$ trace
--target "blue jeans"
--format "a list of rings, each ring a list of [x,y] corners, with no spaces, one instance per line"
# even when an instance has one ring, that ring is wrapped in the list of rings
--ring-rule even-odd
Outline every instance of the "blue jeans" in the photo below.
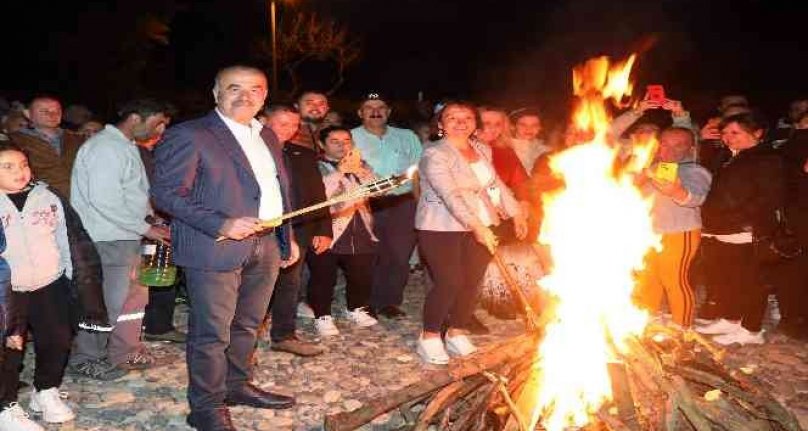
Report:
[[[190,305],[189,328],[186,357],[189,376],[188,398],[192,411],[208,410],[223,406],[227,391],[237,390],[248,382],[251,376],[251,360],[255,347],[257,331],[266,313],[278,273],[280,260],[280,253],[276,237],[270,234],[256,240],[252,253],[240,267],[230,271],[212,271],[194,268],[185,268],[187,288]]]

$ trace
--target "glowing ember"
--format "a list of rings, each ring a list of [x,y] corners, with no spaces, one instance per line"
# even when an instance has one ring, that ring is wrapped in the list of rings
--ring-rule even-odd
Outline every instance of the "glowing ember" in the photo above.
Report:
[[[630,92],[629,73],[634,60],[634,56],[610,69],[606,57],[591,60],[574,71],[574,90],[580,101],[573,119],[576,127],[592,140],[570,148],[550,160],[553,173],[564,179],[565,188],[545,198],[543,224],[539,242],[549,245],[553,264],[552,272],[539,282],[555,299],[554,317],[546,328],[546,335],[539,348],[537,396],[530,429],[534,429],[539,420],[548,431],[561,430],[569,426],[584,426],[605,401],[612,399],[607,363],[617,361],[614,349],[625,350],[623,342],[627,336],[642,333],[648,316],[632,304],[632,292],[635,285],[634,273],[642,267],[644,257],[651,247],[659,247],[659,236],[653,233],[650,215],[651,202],[643,197],[633,182],[633,174],[647,166],[653,153],[653,142],[633,147],[630,159],[616,164],[621,153],[618,147],[607,142],[609,119],[604,101],[610,97],[617,103]]]

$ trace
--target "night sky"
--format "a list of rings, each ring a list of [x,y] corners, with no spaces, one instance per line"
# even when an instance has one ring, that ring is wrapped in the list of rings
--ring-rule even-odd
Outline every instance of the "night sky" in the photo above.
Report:
[[[281,20],[302,9],[343,22],[361,42],[362,57],[334,98],[350,99],[372,90],[403,100],[413,100],[421,90],[430,101],[449,96],[514,107],[535,104],[550,117],[561,118],[569,105],[571,67],[589,57],[602,54],[623,57],[635,50],[641,51],[635,74],[640,87],[652,83],[663,83],[670,97],[683,99],[697,114],[707,115],[721,93],[743,92],[772,116],[781,114],[789,100],[808,96],[808,15],[804,1],[698,0],[627,1],[581,0],[489,1],[425,0],[298,0],[280,5]],[[269,68],[269,60],[255,56],[256,41],[269,37],[266,1],[257,0],[150,0],[69,2],[31,1],[3,1],[4,61],[0,95],[22,99],[39,92],[55,93],[68,102],[83,102],[99,112],[108,112],[117,101],[140,95],[159,95],[176,101],[187,115],[210,107],[209,87],[216,68],[232,62],[245,62]],[[139,38],[151,15],[163,17],[170,26],[168,45]],[[304,87],[328,88],[330,77],[314,64],[306,69]]]

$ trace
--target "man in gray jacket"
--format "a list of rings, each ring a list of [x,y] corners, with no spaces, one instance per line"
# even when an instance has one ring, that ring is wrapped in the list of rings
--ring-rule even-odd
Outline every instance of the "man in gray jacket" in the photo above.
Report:
[[[129,101],[118,110],[119,121],[114,125],[109,124],[100,132],[87,141],[78,152],[71,177],[71,203],[81,218],[101,257],[104,295],[110,321],[115,327],[109,335],[82,331],[77,335],[69,367],[71,373],[102,380],[115,379],[131,369],[143,369],[155,365],[155,358],[146,351],[140,340],[142,322],[149,291],[138,280],[141,241],[143,237],[159,241],[170,241],[170,235],[166,227],[149,225],[145,218],[153,213],[149,201],[149,185],[145,170],[135,141],[157,138],[163,133],[168,123],[169,105],[150,99]]]

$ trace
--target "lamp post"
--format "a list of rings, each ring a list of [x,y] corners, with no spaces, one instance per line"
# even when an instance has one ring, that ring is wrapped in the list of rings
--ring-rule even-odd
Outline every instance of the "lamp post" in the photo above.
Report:
[[[277,94],[278,88],[278,70],[277,47],[277,31],[276,8],[276,0],[269,0],[270,4],[271,37],[272,59],[272,64],[271,89],[273,96]]]

